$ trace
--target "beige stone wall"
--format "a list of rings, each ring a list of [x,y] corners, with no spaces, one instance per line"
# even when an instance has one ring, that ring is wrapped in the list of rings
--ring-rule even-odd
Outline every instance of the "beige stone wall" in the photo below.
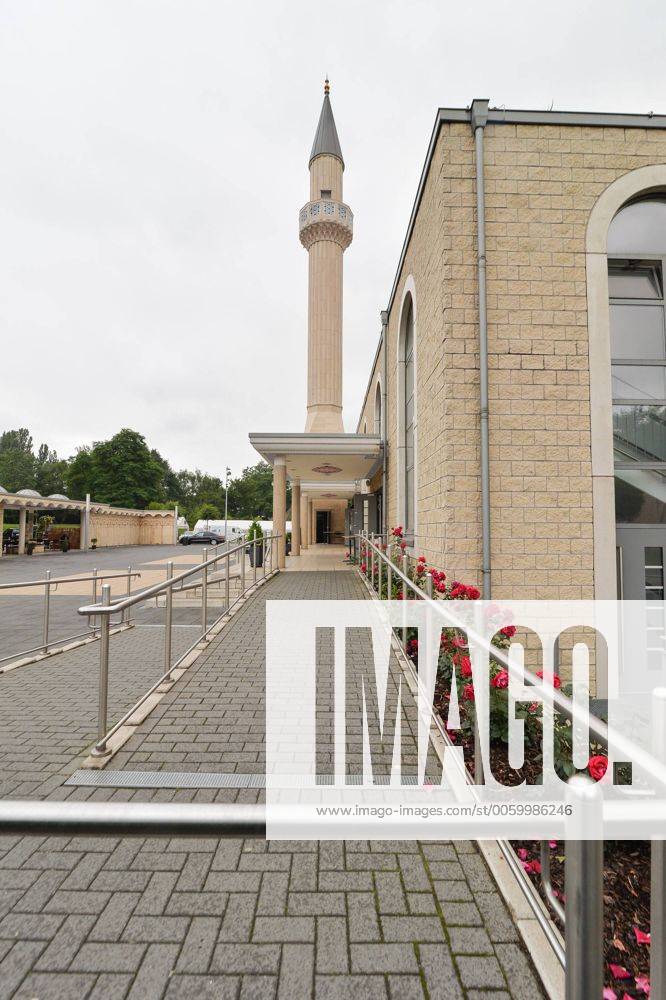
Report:
[[[486,131],[486,189],[493,594],[503,598],[586,598],[594,595],[593,530],[585,247],[586,224],[596,199],[613,180],[636,167],[666,162],[666,132],[655,130],[533,125],[488,125]],[[480,583],[481,565],[478,350],[474,159],[471,129],[465,122],[442,125],[389,321],[389,523],[399,522],[396,464],[396,364],[399,315],[405,284],[412,275],[416,293],[418,550],[458,579]],[[363,411],[369,427],[374,397],[371,389]]]
[[[174,519],[173,514],[158,516],[151,515],[135,516],[102,512],[104,513],[91,513],[90,520],[89,539],[97,538],[97,547],[129,545],[172,544],[174,536]]]

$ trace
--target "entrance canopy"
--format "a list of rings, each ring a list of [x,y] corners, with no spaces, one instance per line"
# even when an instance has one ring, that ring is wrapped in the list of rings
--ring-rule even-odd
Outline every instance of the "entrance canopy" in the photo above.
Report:
[[[325,495],[338,498],[349,498],[357,491],[356,483],[371,478],[382,464],[382,445],[380,436],[364,434],[270,433],[250,433],[250,442],[265,461],[274,466],[276,458],[285,460],[287,477],[293,481],[300,481],[301,487],[311,495]]]

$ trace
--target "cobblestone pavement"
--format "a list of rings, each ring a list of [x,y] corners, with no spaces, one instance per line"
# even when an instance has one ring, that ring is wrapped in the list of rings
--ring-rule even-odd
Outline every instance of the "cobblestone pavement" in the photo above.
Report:
[[[285,1000],[386,998],[390,1000],[480,998],[535,1000],[543,995],[508,913],[483,860],[471,842],[289,842],[246,840],[11,838],[0,838],[0,997],[157,1000],[281,998]],[[264,695],[264,603],[266,599],[362,598],[365,592],[353,573],[288,573],[274,578],[251,599],[165,698],[109,766],[114,769],[249,772],[263,770],[265,712]],[[56,797],[123,799],[257,801],[254,790],[116,791],[36,785],[36,793]],[[77,748],[69,755],[63,744],[57,764],[58,781],[78,765]],[[28,715],[15,690],[2,698],[11,719]],[[412,732],[413,716],[408,706],[401,721],[403,735]],[[57,710],[63,721],[71,709],[66,704]],[[42,723],[49,706],[39,701]],[[27,679],[31,666],[14,672]]]

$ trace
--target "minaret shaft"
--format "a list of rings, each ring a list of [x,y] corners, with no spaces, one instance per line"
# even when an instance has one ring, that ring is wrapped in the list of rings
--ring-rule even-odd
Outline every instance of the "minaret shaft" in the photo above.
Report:
[[[343,162],[327,89],[310,160],[310,200],[300,212],[300,240],[309,253],[308,356],[308,390],[306,431],[317,433],[342,433],[344,429],[342,417],[342,369],[343,253],[352,240],[353,217],[350,208],[343,203]]]

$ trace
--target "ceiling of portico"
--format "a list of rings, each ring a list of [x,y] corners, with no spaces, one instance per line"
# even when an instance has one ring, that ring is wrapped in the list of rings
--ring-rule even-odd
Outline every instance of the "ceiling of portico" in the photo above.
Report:
[[[340,434],[250,434],[250,441],[265,460],[271,464],[278,458],[284,457],[289,478],[312,484],[311,490],[317,485],[326,492],[335,492],[336,487],[342,496],[353,495],[353,483],[369,478],[381,464],[382,447],[380,437],[372,435]]]

